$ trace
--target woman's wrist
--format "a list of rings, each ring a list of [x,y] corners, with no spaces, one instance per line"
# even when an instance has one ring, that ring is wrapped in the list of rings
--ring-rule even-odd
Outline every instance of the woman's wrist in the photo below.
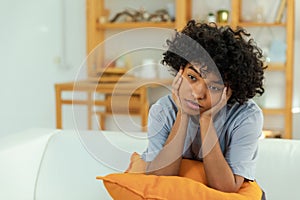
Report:
[[[208,123],[212,122],[213,119],[212,116],[207,116],[209,115],[203,116],[200,115],[199,122],[202,123]]]
[[[209,130],[212,126],[214,126],[212,117],[206,116],[204,117],[200,117],[199,121],[201,129],[201,132],[204,134],[206,134],[207,130],[208,132]]]
[[[181,119],[181,121],[184,120],[188,120],[189,119],[189,115],[185,112],[182,110],[178,110],[177,115],[176,117]]]

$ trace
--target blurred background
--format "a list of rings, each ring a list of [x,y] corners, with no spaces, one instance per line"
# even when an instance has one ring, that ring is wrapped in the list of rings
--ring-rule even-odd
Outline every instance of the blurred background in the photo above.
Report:
[[[0,22],[1,26],[0,39],[1,76],[0,81],[1,100],[0,123],[0,136],[13,133],[34,127],[55,128],[55,95],[54,84],[60,82],[74,81],[86,58],[86,0],[10,0],[0,0]],[[300,139],[300,69],[295,67],[299,62],[300,44],[299,16],[300,10],[300,2],[295,0],[295,34],[293,106],[293,138]],[[258,18],[262,17],[267,21],[273,18],[275,14],[268,0],[261,1],[250,1],[241,8],[250,11],[244,15],[246,21],[254,16]],[[208,11],[216,11],[218,5],[224,5],[224,9],[228,8],[230,1],[213,0],[207,1],[193,0],[192,18],[199,19],[207,18]],[[277,92],[272,92],[272,87],[281,87],[276,76],[269,79],[270,91],[266,97],[271,104],[280,105],[284,100],[284,95]],[[263,45],[271,38],[260,37],[268,32],[270,37],[276,37],[280,33],[266,29],[255,29],[251,31]],[[127,2],[125,6],[137,9],[148,3],[148,7],[159,6],[159,2],[167,3],[161,0],[154,4],[144,0]],[[72,107],[64,107],[64,128],[73,128]],[[123,9],[124,5],[118,4],[113,1],[105,1],[111,9],[111,16]],[[268,123],[277,123],[276,119]],[[108,130],[111,124],[108,122]],[[164,91],[158,95],[163,95]],[[83,120],[87,116],[82,116]]]

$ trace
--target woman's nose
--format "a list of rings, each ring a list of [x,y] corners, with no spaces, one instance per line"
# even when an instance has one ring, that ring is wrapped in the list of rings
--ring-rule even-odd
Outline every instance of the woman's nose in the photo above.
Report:
[[[207,87],[205,82],[204,81],[200,81],[202,82],[194,85],[192,85],[192,96],[197,100],[202,100],[206,98],[207,94]]]

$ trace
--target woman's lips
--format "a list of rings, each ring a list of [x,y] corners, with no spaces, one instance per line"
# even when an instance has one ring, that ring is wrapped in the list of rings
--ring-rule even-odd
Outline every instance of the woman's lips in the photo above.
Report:
[[[194,110],[199,110],[200,108],[199,104],[190,100],[185,100],[188,107]]]

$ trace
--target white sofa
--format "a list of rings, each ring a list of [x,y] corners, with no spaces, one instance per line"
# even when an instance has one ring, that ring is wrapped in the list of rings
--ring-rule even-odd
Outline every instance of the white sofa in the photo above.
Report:
[[[95,131],[56,130],[42,129],[31,129],[23,132],[0,138],[0,200],[55,200],[102,200],[111,199],[100,180],[96,180],[96,176],[123,171],[128,167],[130,155],[133,151],[142,152],[148,144],[145,138],[145,133],[134,133],[134,135],[129,135],[119,132]],[[298,190],[298,180],[300,180],[300,141],[280,139],[260,139],[258,166],[257,167],[257,181],[265,191],[267,199],[274,200],[296,200],[300,199],[300,193]]]

